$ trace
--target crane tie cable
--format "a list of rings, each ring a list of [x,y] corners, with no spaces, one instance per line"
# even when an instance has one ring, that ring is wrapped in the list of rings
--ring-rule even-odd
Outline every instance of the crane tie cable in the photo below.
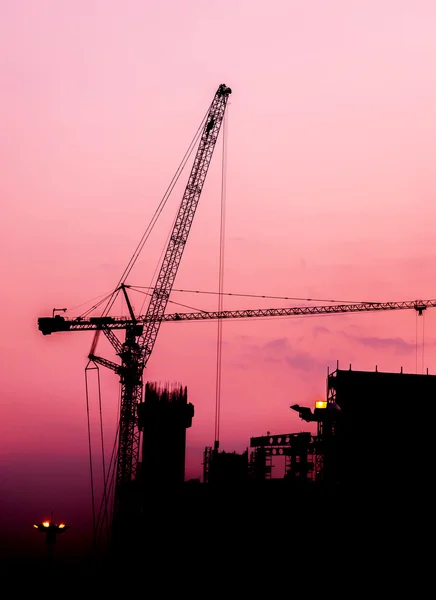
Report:
[[[107,315],[112,307],[121,286],[126,280],[137,260],[157,221],[157,220],[166,204],[170,195],[174,188],[194,148],[197,141],[200,137],[206,119],[210,109],[209,107],[200,124],[172,179],[159,204],[151,220],[139,242],[126,267],[111,298],[103,312],[103,316]]]

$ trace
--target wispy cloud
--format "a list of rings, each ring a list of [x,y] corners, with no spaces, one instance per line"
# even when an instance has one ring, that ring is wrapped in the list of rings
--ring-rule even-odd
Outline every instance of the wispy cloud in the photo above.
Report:
[[[416,342],[412,341],[408,341],[400,337],[391,337],[369,336],[357,333],[352,333],[344,331],[334,331],[322,326],[317,326],[312,328],[312,333],[315,338],[328,335],[341,336],[345,338],[350,342],[362,346],[376,350],[381,350],[394,352],[398,354],[408,354],[416,351]],[[436,347],[436,340],[432,339],[426,339],[425,344],[429,347]],[[356,331],[361,331],[362,327],[352,326],[349,328]]]
[[[328,338],[325,343],[313,344],[314,352],[307,348],[308,336],[303,336],[300,341],[283,337],[278,337],[261,344],[255,344],[251,337],[241,340],[243,351],[243,358],[238,360],[238,367],[242,369],[246,365],[255,363],[267,365],[271,368],[283,366],[306,374],[324,372],[327,365],[336,364],[337,357],[341,355],[341,344],[332,344]],[[352,346],[356,352],[358,347],[366,347],[375,354],[383,352],[393,355],[412,355],[416,350],[416,342],[406,340],[400,337],[391,337],[369,336],[357,332],[351,328],[352,332],[331,330],[323,326],[316,326],[311,329],[312,339],[325,337],[339,338],[348,349],[349,359],[353,360]],[[426,340],[426,347],[436,347],[436,339]]]
[[[302,352],[294,354],[289,354],[284,357],[285,364],[294,369],[306,372],[318,371],[324,371],[329,361],[327,360],[322,360],[308,353]]]
[[[384,338],[373,336],[367,336],[361,337],[344,334],[350,340],[363,346],[378,350],[385,350],[394,351],[397,353],[405,354],[413,352],[416,350],[416,344],[405,340],[399,337],[393,338]]]
[[[329,361],[325,358],[321,359],[316,356],[301,350],[293,346],[286,337],[273,339],[261,345],[249,344],[246,347],[245,360],[251,362],[254,360],[272,365],[283,365],[286,367],[305,372],[312,372],[320,369],[324,370]],[[243,364],[239,360],[238,368],[243,368]]]
[[[324,335],[330,334],[333,332],[327,328],[323,326],[316,326],[312,328],[312,332],[315,338],[319,336]]]
[[[264,344],[263,347],[264,350],[267,351],[271,350],[275,352],[282,352],[286,350],[289,346],[289,342],[287,338],[278,338],[270,341]]]

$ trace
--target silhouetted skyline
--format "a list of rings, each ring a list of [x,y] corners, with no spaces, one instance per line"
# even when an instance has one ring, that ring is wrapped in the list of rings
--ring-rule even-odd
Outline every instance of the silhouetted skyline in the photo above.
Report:
[[[5,530],[34,539],[32,525],[54,512],[73,525],[68,540],[88,535],[90,499],[84,385],[84,370],[93,334],[60,334],[45,339],[37,329],[36,320],[58,306],[72,308],[113,289],[183,155],[218,84],[224,81],[233,88],[228,117],[227,217],[224,288],[226,292],[355,301],[434,298],[435,181],[436,81],[433,59],[436,43],[433,30],[436,7],[425,0],[350,3],[346,0],[298,6],[278,0],[269,7],[247,1],[204,3],[192,0],[189,11],[177,1],[163,7],[79,1],[67,8],[52,0],[37,9],[14,3],[3,6],[0,27],[3,85],[0,193],[3,199],[1,268],[5,288],[2,298],[2,413],[0,439],[0,511]],[[325,368],[353,363],[358,369],[415,372],[424,366],[435,372],[434,310],[417,322],[414,312],[224,323],[221,448],[243,452],[251,436],[299,430],[301,423],[288,407],[291,403],[310,404],[325,393]],[[163,324],[146,375],[149,381],[181,381],[197,411],[192,428],[187,431],[187,478],[200,476],[203,447],[214,441],[216,323]],[[214,158],[175,285],[176,289],[217,290],[221,171],[220,148]],[[129,283],[148,287],[187,180],[185,171]],[[102,393],[109,453],[115,428],[119,385],[116,375],[102,371]],[[217,296],[174,292],[172,300],[203,310],[217,309]],[[283,306],[285,301],[225,296],[224,308]],[[97,432],[96,389],[91,385],[93,423]],[[112,348],[102,339],[100,352],[113,361]],[[134,301],[138,311],[146,298],[138,293]],[[420,346],[425,322],[425,353]]]

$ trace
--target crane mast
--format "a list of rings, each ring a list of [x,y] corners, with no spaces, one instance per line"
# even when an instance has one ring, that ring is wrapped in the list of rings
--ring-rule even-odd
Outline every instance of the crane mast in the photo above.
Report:
[[[119,375],[121,386],[121,399],[119,423],[114,509],[113,519],[123,511],[123,499],[129,485],[137,475],[140,441],[140,432],[138,426],[137,407],[142,400],[143,386],[143,371],[152,352],[188,237],[221,127],[231,89],[221,83],[216,92],[205,119],[198,147],[188,181],[148,307],[145,320],[139,323],[134,314],[126,291],[127,285],[121,285],[130,313],[130,320],[126,325],[126,336],[123,345],[112,332],[110,327],[100,327],[115,349],[121,360],[121,365],[92,354],[88,357],[95,362],[113,370]]]

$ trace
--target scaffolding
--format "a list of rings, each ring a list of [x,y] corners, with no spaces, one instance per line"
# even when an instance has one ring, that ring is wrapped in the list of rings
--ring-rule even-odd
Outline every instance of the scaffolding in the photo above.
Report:
[[[203,456],[203,483],[238,484],[245,482],[248,478],[248,450],[240,454],[233,452],[218,451],[218,449],[210,447],[206,447]]]
[[[301,432],[276,435],[270,435],[253,438],[250,441],[250,447],[255,448],[251,454],[250,467],[250,476],[254,479],[270,479],[273,465],[273,458],[281,456],[285,457],[285,478],[292,480],[307,481],[315,479],[316,450],[315,439],[309,432]]]
[[[250,453],[249,462],[249,478],[255,480],[262,480],[271,479],[272,475],[272,454],[267,452],[264,447],[255,447],[253,451]]]
[[[205,447],[203,455],[203,482],[205,483],[209,483],[210,463],[211,465],[213,449],[212,447]]]

